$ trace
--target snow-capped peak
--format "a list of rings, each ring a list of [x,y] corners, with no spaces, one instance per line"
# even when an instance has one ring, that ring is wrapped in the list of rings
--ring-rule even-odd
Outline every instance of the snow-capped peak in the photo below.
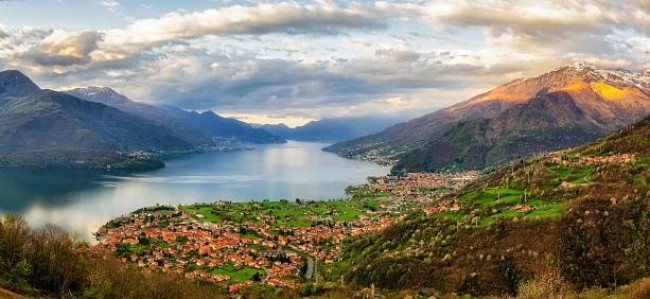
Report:
[[[89,86],[89,87],[84,88],[86,92],[90,95],[101,94],[112,94],[116,93],[115,91],[108,87]]]
[[[618,86],[628,86],[637,88],[643,91],[650,96],[650,73],[646,72],[637,72],[625,70],[615,70],[603,69],[601,70],[596,70],[596,73],[605,81],[613,85]]]
[[[583,61],[579,61],[565,66],[566,67],[574,69],[577,71],[590,70],[596,70],[597,68],[593,65]]]
[[[597,81],[602,81],[614,86],[621,87],[633,87],[641,90],[650,96],[650,72],[646,71],[645,72],[631,71],[623,69],[613,69],[599,68],[594,65],[581,61],[566,65],[556,70],[556,71],[569,72],[573,75],[578,75],[590,82]]]

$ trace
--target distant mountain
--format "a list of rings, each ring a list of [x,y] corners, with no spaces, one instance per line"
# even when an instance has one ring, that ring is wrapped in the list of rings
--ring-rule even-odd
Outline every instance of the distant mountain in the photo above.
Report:
[[[262,129],[274,135],[279,136],[285,139],[290,140],[295,140],[292,135],[293,135],[294,131],[296,128],[292,128],[283,123],[279,124],[258,124],[252,123],[254,124],[250,124],[255,128],[257,128]]]
[[[118,93],[112,89],[107,87],[100,87],[90,86],[92,87],[81,88],[77,88],[70,90],[66,90],[65,92],[78,98],[93,102],[99,103],[116,108],[125,112],[131,113],[152,121],[159,123],[178,122],[176,120],[166,113],[163,109],[149,105],[133,101],[123,95]]]
[[[115,168],[150,167],[159,167],[162,163],[153,156],[142,152],[189,151],[194,147],[167,128],[109,106],[80,99],[66,93],[39,89],[25,76],[16,71],[0,72],[0,84],[5,92],[0,97],[0,164],[8,166],[61,167],[102,168],[112,164]]]
[[[395,160],[401,159],[395,170],[424,171],[475,169],[519,156],[524,156],[578,144],[601,136],[639,120],[650,113],[650,74],[632,72],[624,70],[603,70],[580,64],[566,66],[534,78],[515,80],[453,106],[389,128],[380,133],[333,145],[326,149],[347,157],[374,159],[385,157]]]
[[[109,88],[89,87],[62,92],[42,90],[20,71],[0,71],[0,166],[12,166],[46,168],[77,168],[146,169],[162,167],[163,163],[157,156],[164,153],[197,151],[206,149],[239,147],[244,143],[258,143],[285,142],[281,138],[237,120],[224,118],[211,112],[197,113],[174,107],[156,107],[132,101]]]
[[[215,145],[215,139],[234,139],[240,142],[265,144],[266,143],[282,143],[283,139],[272,135],[264,131],[255,129],[243,122],[234,119],[224,118],[212,112],[199,113],[185,110],[174,106],[157,107],[133,101],[109,88],[105,87],[88,87],[65,91],[77,97],[90,101],[104,104],[141,117],[160,125],[166,126],[195,145],[200,146],[222,145],[223,142],[219,141]]]
[[[174,132],[175,135],[181,136],[190,143],[198,147],[209,147],[214,145],[213,140],[199,131],[187,125],[161,108],[133,101],[111,89],[107,87],[93,87],[79,88],[64,91],[78,98],[93,102],[102,104],[116,108],[124,112],[141,117],[158,125],[167,127]]]
[[[283,124],[273,125],[259,125],[259,127],[273,134],[290,140],[305,141],[328,142],[335,142],[353,139],[370,134],[378,132],[403,120],[395,118],[352,117],[348,118],[328,118],[310,122],[302,126],[291,128]]]
[[[209,136],[216,138],[231,138],[243,142],[263,144],[268,143],[280,143],[287,142],[282,138],[274,135],[262,129],[254,128],[250,125],[235,119],[222,117],[211,111],[206,111],[201,113],[194,111],[189,111],[173,106],[165,106],[160,107],[170,115],[203,134]]]

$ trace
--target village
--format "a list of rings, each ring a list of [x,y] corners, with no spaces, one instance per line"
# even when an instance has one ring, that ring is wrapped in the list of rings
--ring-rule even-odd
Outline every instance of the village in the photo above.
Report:
[[[443,192],[457,190],[463,187],[468,183],[479,177],[478,172],[474,171],[450,174],[444,173],[408,173],[401,175],[393,175],[378,177],[369,177],[368,184],[372,190],[381,191],[385,191],[395,196],[407,198],[432,196],[439,199],[447,193]]]
[[[107,250],[120,256],[125,263],[130,262],[147,271],[175,272],[189,277],[216,283],[229,282],[230,291],[236,291],[238,287],[245,286],[264,277],[267,283],[273,286],[293,287],[298,276],[302,258],[294,252],[273,249],[276,243],[258,237],[242,233],[241,227],[225,224],[215,224],[208,222],[200,223],[193,214],[182,211],[175,207],[163,207],[159,206],[116,219],[96,232],[100,243],[96,246],[97,250]],[[219,271],[219,267],[231,270],[229,271]]]
[[[157,206],[138,210],[129,215],[114,219],[98,230],[96,235],[99,242],[95,250],[118,255],[124,263],[133,263],[145,271],[175,272],[187,277],[220,285],[234,293],[240,288],[258,282],[274,287],[299,288],[302,283],[320,274],[314,269],[321,265],[326,266],[338,263],[343,240],[348,237],[380,231],[403,219],[415,208],[426,213],[455,212],[459,210],[458,203],[444,197],[477,177],[478,173],[470,172],[459,174],[411,174],[369,178],[367,184],[348,188],[349,199],[329,201],[258,201],[235,203],[223,201],[174,207],[168,206]]]

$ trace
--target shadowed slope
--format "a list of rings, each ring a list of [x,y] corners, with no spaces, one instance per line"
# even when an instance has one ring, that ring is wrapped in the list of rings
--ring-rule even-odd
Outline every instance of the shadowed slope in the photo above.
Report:
[[[650,113],[650,75],[646,73],[637,73],[621,70],[601,70],[582,65],[575,65],[561,68],[534,78],[515,80],[455,105],[415,119],[405,123],[392,126],[380,133],[345,142],[335,144],[326,149],[345,157],[367,157],[377,156],[388,157],[395,160],[402,154],[425,146],[442,137],[460,123],[480,119],[492,119],[514,106],[525,103],[542,91],[546,93],[567,92],[578,107],[609,131],[617,129],[637,121]],[[565,125],[574,125],[569,121]]]

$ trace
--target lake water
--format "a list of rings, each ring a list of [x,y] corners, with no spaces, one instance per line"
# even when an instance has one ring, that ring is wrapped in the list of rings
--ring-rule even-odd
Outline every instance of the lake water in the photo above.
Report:
[[[350,185],[364,183],[366,176],[387,174],[390,169],[372,163],[345,159],[320,151],[326,144],[291,142],[286,144],[258,146],[255,150],[219,153],[208,153],[178,156],[166,161],[167,167],[159,170],[131,175],[116,175],[92,174],[69,171],[46,171],[0,170],[0,214],[22,214],[31,225],[38,226],[49,223],[57,225],[75,234],[78,238],[92,240],[92,232],[109,220],[142,207],[158,204],[186,204],[198,202],[211,202],[221,199],[236,201],[270,199],[332,199],[345,197],[344,188]]]

